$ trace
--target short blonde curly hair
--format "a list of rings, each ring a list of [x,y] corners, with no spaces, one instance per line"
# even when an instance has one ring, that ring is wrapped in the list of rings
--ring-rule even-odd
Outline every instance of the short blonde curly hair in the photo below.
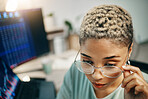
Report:
[[[121,44],[119,45],[130,47],[133,41],[133,30],[132,19],[129,13],[124,9],[116,5],[102,5],[93,8],[89,10],[87,14],[84,16],[80,29],[80,34],[79,39],[80,45],[86,41],[84,40],[91,39],[102,39],[102,38],[111,40],[113,42],[116,44]]]

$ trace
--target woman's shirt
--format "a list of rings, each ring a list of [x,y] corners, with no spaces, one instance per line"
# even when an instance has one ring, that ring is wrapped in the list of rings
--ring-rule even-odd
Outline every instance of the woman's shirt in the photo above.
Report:
[[[95,94],[94,89],[91,83],[87,78],[84,73],[82,73],[78,70],[74,64],[73,64],[69,70],[66,74],[64,78],[63,84],[62,85],[58,93],[57,98],[58,99],[97,99]],[[121,87],[121,84],[119,87],[110,94],[107,96],[101,99],[124,99],[124,88]],[[148,77],[148,75],[146,74],[145,74],[143,75]]]

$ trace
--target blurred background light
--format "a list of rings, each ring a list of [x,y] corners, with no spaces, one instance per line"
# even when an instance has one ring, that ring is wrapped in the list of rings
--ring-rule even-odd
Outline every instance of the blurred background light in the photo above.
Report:
[[[7,0],[6,6],[5,9],[7,11],[16,11],[16,10],[18,6],[18,0]]]

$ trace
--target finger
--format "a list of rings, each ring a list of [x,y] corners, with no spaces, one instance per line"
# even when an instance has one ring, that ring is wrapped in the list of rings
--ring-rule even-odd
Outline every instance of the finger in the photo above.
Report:
[[[126,66],[121,66],[123,67],[124,73],[123,72],[124,78],[125,78],[129,76],[130,75],[130,71],[129,70],[125,70],[124,68],[126,68]]]
[[[126,84],[125,88],[127,92],[128,92],[136,86],[138,86],[140,82],[141,81],[135,79],[131,81]]]
[[[129,76],[125,78],[124,79],[122,83],[122,87],[125,87],[130,81],[134,80],[138,80],[143,81],[143,80],[138,74],[134,73]]]
[[[144,79],[140,69],[137,67],[129,65],[126,66],[122,68],[124,69],[122,70],[127,71],[131,71],[137,73],[140,77]]]

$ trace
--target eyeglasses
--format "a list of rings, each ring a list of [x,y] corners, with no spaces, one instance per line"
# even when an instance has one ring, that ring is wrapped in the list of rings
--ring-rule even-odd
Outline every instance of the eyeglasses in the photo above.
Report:
[[[101,67],[96,67],[92,65],[86,61],[82,61],[78,60],[76,62],[77,56],[78,56],[79,52],[78,53],[76,56],[74,63],[77,68],[80,72],[82,72],[86,74],[93,74],[95,69],[100,69],[102,74],[106,77],[111,78],[116,78],[120,76],[124,71],[123,71],[118,67],[120,66],[107,66],[109,65]]]

